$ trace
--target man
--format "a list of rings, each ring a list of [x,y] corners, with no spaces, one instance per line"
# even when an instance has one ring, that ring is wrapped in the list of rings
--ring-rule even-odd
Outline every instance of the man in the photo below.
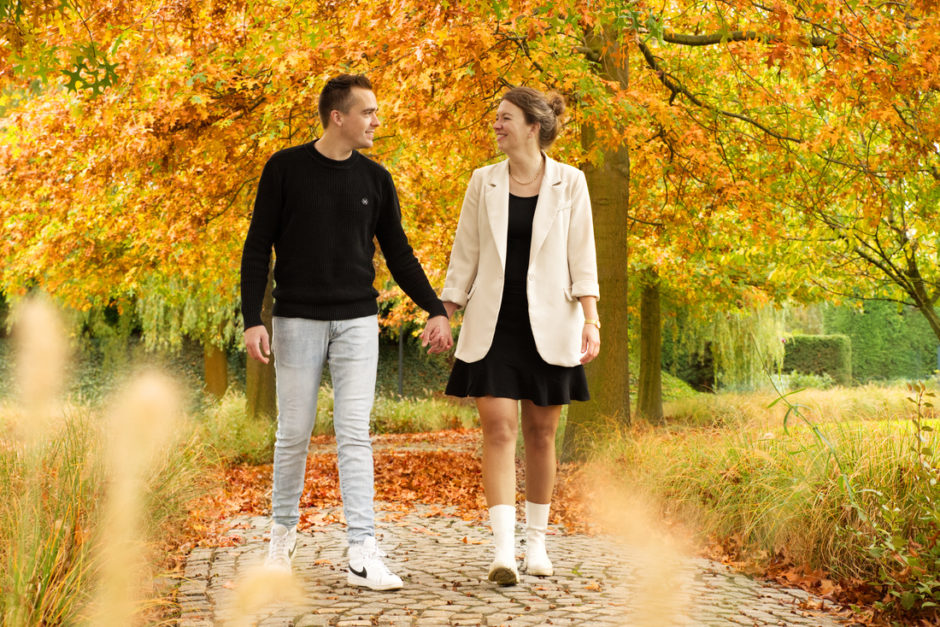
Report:
[[[320,140],[276,152],[265,165],[260,179],[253,215],[244,246],[241,269],[242,308],[247,354],[265,364],[274,349],[279,413],[275,447],[272,504],[273,519],[267,564],[289,571],[294,549],[308,445],[316,414],[317,396],[324,362],[328,359],[334,388],[334,418],[341,492],[348,529],[349,584],[380,590],[399,589],[403,582],[382,563],[374,534],[373,463],[369,424],[374,395],[378,355],[377,293],[374,287],[374,237],[378,240],[392,275],[405,292],[430,315],[421,340],[435,353],[450,349],[452,342],[446,311],[430,285],[403,232],[396,191],[389,172],[356,150],[371,147],[378,121],[377,102],[368,79],[361,75],[341,75],[329,81],[321,92],[318,108],[324,131]],[[275,250],[273,345],[260,317],[272,246]]]

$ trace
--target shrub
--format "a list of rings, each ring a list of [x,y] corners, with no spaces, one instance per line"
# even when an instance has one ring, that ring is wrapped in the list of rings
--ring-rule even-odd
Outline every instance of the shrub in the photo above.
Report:
[[[477,419],[475,410],[472,405],[456,403],[446,399],[411,399],[380,396],[376,400],[372,415],[372,432],[377,433],[401,433],[422,432],[476,426]]]
[[[839,385],[848,385],[852,379],[851,340],[846,335],[792,335],[786,339],[783,372],[795,371],[816,375],[829,374]]]
[[[196,428],[199,441],[210,453],[217,463],[231,464],[246,463],[255,464],[270,463],[273,458],[273,449],[277,422],[264,418],[253,419],[248,417],[246,400],[243,394],[230,391],[215,404],[210,406],[199,416]]]
[[[795,371],[786,376],[786,386],[788,390],[792,391],[810,388],[825,390],[831,388],[835,382],[832,376],[827,372],[820,374],[808,374]]]
[[[218,463],[269,463],[272,459],[276,427],[276,420],[251,420],[246,417],[244,395],[239,392],[229,392],[212,407],[206,410],[199,420],[198,435]],[[444,398],[411,398],[378,393],[373,406],[370,429],[373,434],[422,432],[478,426],[474,405]],[[314,435],[333,435],[333,390],[325,383],[319,390]]]

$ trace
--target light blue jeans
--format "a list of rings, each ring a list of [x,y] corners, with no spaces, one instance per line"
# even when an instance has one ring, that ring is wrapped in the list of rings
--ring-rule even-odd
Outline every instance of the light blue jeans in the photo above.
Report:
[[[291,527],[299,522],[299,500],[303,490],[307,453],[317,411],[317,398],[324,363],[328,360],[334,391],[334,429],[336,436],[340,485],[349,543],[361,543],[367,537],[374,536],[374,508],[373,457],[369,426],[374,397],[378,356],[378,325],[376,315],[347,320],[324,321],[299,318],[273,317],[273,350],[275,359],[277,396],[279,411],[275,445],[272,504],[274,522]]]

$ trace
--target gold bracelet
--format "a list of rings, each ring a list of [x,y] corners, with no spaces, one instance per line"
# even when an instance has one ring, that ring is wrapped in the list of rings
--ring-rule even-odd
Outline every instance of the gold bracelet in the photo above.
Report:
[[[594,325],[599,331],[601,327],[601,323],[599,319],[585,319],[584,323]]]

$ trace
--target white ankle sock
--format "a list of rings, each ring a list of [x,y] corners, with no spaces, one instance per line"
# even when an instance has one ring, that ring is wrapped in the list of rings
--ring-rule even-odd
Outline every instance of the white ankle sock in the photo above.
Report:
[[[550,507],[550,503],[546,504],[540,504],[526,501],[525,505],[526,511],[526,527],[542,531],[544,533],[547,529]]]
[[[552,575],[553,567],[547,555],[545,543],[550,504],[539,504],[527,501],[526,506],[526,568],[531,574],[542,575]]]

